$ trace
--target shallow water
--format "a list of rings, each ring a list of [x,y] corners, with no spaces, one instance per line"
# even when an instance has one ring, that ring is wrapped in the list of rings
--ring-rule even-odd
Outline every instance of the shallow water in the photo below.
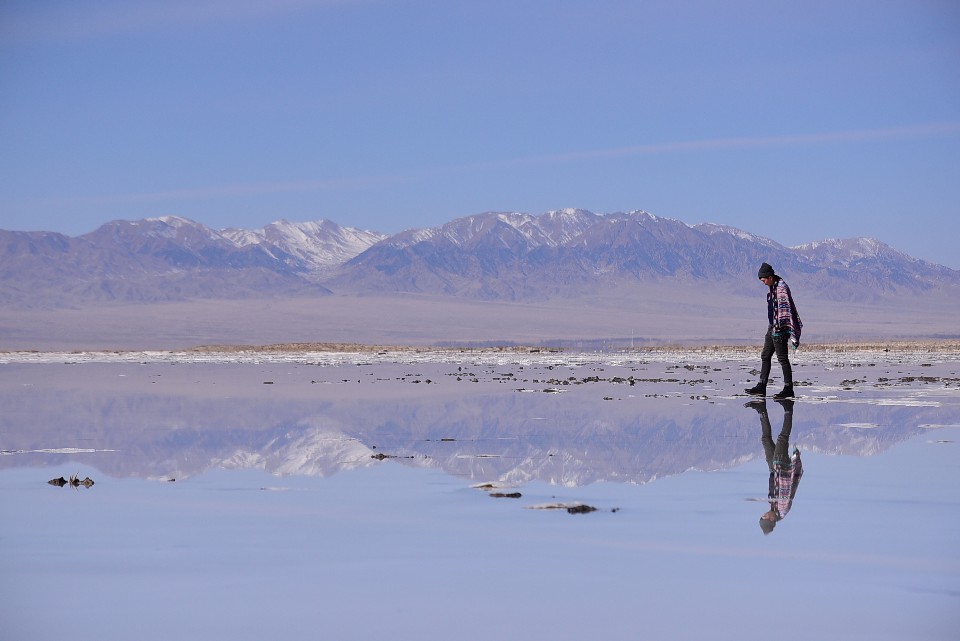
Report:
[[[805,469],[791,509],[768,536],[761,531],[758,517],[769,509],[760,414],[737,395],[755,376],[755,361],[741,356],[527,355],[429,353],[410,355],[191,356],[180,354],[6,356],[0,367],[0,490],[4,515],[0,547],[5,638],[188,639],[233,638],[550,639],[743,639],[773,632],[783,639],[954,639],[960,622],[960,463],[960,358],[935,354],[799,355],[791,445],[800,449]],[[786,408],[770,400],[766,409],[776,439]],[[50,486],[47,479],[92,477],[93,487]],[[597,510],[571,514],[564,508],[586,505]]]

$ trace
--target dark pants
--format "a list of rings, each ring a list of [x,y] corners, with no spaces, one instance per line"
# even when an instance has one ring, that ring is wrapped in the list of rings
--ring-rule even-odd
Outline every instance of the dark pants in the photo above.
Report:
[[[774,461],[784,465],[790,463],[789,448],[789,440],[792,430],[792,410],[785,410],[782,427],[775,444],[773,440],[772,430],[768,415],[764,411],[760,417],[762,432],[761,440],[764,448],[765,456],[769,469],[772,474]]]
[[[761,355],[762,364],[760,378],[760,382],[764,385],[768,384],[771,368],[772,358],[775,353],[783,372],[783,379],[784,385],[793,385],[792,369],[789,359],[789,335],[773,336],[773,326],[769,327],[765,337],[764,346]]]

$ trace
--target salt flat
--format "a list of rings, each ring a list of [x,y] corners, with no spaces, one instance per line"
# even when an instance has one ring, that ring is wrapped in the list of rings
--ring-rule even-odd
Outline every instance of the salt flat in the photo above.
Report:
[[[960,487],[955,483],[960,435],[960,355],[953,344],[813,346],[795,353],[798,398],[791,408],[768,399],[765,409],[775,438],[792,412],[790,443],[802,452],[805,471],[791,510],[768,536],[757,525],[769,505],[760,413],[740,394],[759,368],[756,348],[711,348],[594,352],[391,349],[340,351],[277,348],[130,352],[11,352],[0,354],[0,486],[5,512],[0,568],[7,629],[17,638],[181,639],[316,636],[366,640],[374,633],[399,639],[500,638],[742,638],[754,634],[771,611],[789,603],[781,638],[952,639],[960,610]],[[74,474],[96,480],[91,488],[52,487],[46,480]],[[589,506],[597,510],[575,515],[546,505]]]

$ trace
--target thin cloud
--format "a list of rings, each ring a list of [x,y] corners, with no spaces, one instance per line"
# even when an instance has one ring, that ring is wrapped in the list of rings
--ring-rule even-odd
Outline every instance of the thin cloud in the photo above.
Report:
[[[60,198],[45,200],[47,204],[68,205],[136,204],[170,201],[352,189],[356,189],[447,175],[466,170],[487,169],[520,165],[552,164],[631,156],[748,149],[753,148],[848,144],[936,137],[948,137],[960,134],[960,121],[895,127],[808,134],[792,134],[772,136],[718,138],[658,143],[545,155],[529,156],[503,160],[448,166],[376,176],[361,176],[349,178],[228,184],[159,191],[97,196]]]
[[[770,147],[780,147],[889,141],[890,140],[953,136],[960,134],[960,121],[895,127],[853,130],[823,133],[778,135],[772,136],[719,138],[657,143],[516,158],[506,162],[518,164],[531,164],[551,162],[563,162],[637,155],[651,155],[703,151],[718,151]]]

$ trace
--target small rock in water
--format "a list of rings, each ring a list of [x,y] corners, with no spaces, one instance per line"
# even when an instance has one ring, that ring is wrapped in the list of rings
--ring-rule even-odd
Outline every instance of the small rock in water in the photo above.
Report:
[[[582,514],[597,511],[597,508],[591,506],[585,505],[578,505],[578,506],[567,507],[567,512],[571,514]]]

